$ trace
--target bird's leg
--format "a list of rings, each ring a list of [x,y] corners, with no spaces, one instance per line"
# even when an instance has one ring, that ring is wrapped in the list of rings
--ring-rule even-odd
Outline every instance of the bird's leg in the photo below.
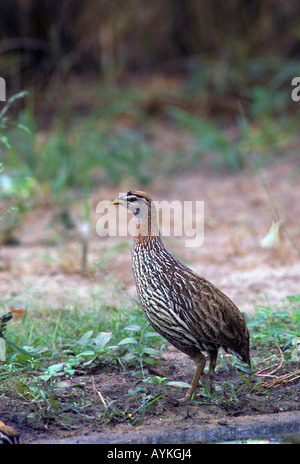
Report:
[[[209,351],[209,356],[210,362],[209,366],[208,379],[208,384],[211,392],[215,391],[213,383],[214,375],[214,374],[216,363],[218,352],[217,350],[213,351]]]
[[[194,375],[191,385],[185,397],[179,400],[181,402],[186,402],[190,400],[198,387],[200,378],[204,370],[205,365],[206,363],[206,359],[204,355],[200,353],[194,360],[196,365],[196,369]]]

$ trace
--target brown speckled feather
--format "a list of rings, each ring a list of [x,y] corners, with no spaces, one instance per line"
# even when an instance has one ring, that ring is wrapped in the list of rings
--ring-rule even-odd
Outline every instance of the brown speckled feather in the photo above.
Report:
[[[249,335],[243,316],[233,302],[210,282],[199,276],[172,256],[164,247],[161,238],[152,239],[147,245],[135,238],[132,254],[132,265],[138,292],[144,312],[154,328],[178,348],[193,357],[193,352],[215,350],[222,346],[228,352],[235,353],[240,359],[249,364]],[[189,343],[182,343],[185,336]]]

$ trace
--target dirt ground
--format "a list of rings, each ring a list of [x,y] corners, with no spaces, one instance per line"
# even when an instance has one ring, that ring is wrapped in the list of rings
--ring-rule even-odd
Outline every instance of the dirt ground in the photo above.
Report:
[[[250,170],[236,175],[216,175],[199,169],[165,182],[158,180],[147,191],[156,200],[201,200],[205,202],[205,237],[201,248],[186,248],[182,237],[166,237],[164,241],[170,250],[230,296],[244,313],[253,312],[262,304],[280,305],[287,296],[299,293],[300,264],[299,260],[300,240],[299,218],[300,214],[300,195],[299,168],[292,159],[285,161],[281,160],[262,170],[267,192],[256,173]],[[159,442],[158,435],[167,444],[176,435],[178,441],[203,441],[203,436],[194,434],[198,430],[231,430],[231,438],[236,432],[235,426],[251,425],[254,418],[280,419],[287,412],[299,426],[300,396],[299,380],[264,392],[251,390],[228,360],[225,366],[218,367],[216,374],[216,386],[222,386],[226,380],[237,388],[243,387],[238,394],[238,401],[231,397],[230,389],[219,390],[219,400],[204,398],[189,404],[181,404],[176,400],[184,394],[184,390],[158,385],[149,385],[146,395],[162,396],[147,408],[139,426],[141,400],[136,401],[127,393],[140,385],[130,370],[120,365],[109,366],[101,364],[88,375],[80,373],[69,380],[70,398],[80,391],[79,383],[85,382],[85,391],[93,404],[87,406],[84,418],[77,414],[68,396],[62,398],[67,416],[72,418],[74,427],[64,427],[52,419],[37,422],[25,416],[31,406],[21,408],[15,400],[0,397],[0,419],[20,431],[22,443],[28,443],[58,439],[70,441],[79,435],[88,441],[96,436],[99,442],[130,442],[130,436],[138,436],[140,441]],[[129,248],[122,248],[115,258],[104,263],[102,273],[92,280],[77,273],[78,257],[72,255],[72,242],[64,251],[69,256],[67,266],[56,260],[63,252],[48,239],[54,231],[46,227],[54,213],[52,209],[44,208],[28,212],[19,233],[21,240],[19,247],[1,247],[0,293],[6,298],[26,289],[26,294],[20,296],[14,304],[26,304],[34,309],[35,302],[42,300],[44,305],[56,307],[63,304],[69,307],[75,301],[83,307],[91,301],[93,292],[99,292],[112,303],[115,298],[114,286],[117,281],[125,297],[136,295],[131,273]],[[171,380],[191,382],[195,365],[186,357],[171,348],[163,352],[166,363],[158,368],[164,376]],[[99,252],[131,238],[108,237],[99,238],[93,227],[89,255],[90,265],[99,258]],[[262,248],[261,241],[267,234],[273,221],[277,220],[274,210],[274,204],[283,224],[280,241],[271,248]],[[110,200],[118,194],[114,189],[99,188],[92,198],[93,224],[97,222],[96,205],[101,199]],[[205,435],[205,440],[219,441],[223,434]],[[142,186],[125,185],[119,190],[124,191]],[[111,283],[102,278],[104,274],[113,276]],[[41,259],[44,254],[53,257],[53,261]],[[104,404],[108,406],[106,417],[103,417]],[[294,370],[300,369],[295,362]],[[277,375],[284,373],[284,367]],[[193,429],[194,435],[188,434]]]
[[[216,386],[229,382],[234,386],[235,390],[242,387],[236,398],[230,399],[231,390],[217,391],[218,398],[201,396],[191,403],[183,404],[178,401],[186,392],[182,389],[150,385],[145,395],[162,396],[147,408],[144,417],[140,425],[141,415],[141,398],[134,400],[129,391],[141,385],[141,381],[134,378],[129,370],[123,371],[120,367],[100,366],[94,370],[92,375],[79,374],[69,382],[68,394],[61,398],[68,424],[72,423],[73,427],[62,425],[63,421],[45,417],[38,421],[26,418],[22,413],[31,411],[29,406],[21,408],[12,401],[1,399],[1,418],[7,423],[11,423],[21,434],[21,443],[172,443],[180,443],[209,442],[245,439],[270,439],[269,434],[279,435],[299,433],[300,409],[300,396],[299,381],[263,392],[250,390],[228,361],[228,370],[221,369],[216,372]],[[172,380],[183,381],[191,381],[194,366],[187,358],[172,349],[165,356],[166,364],[159,369],[160,373]],[[78,392],[80,382],[85,382],[85,391],[92,404],[87,406],[84,417],[79,417],[73,402],[73,393]],[[104,408],[98,392],[109,407],[104,419]],[[264,420],[262,428],[256,428],[260,420]],[[294,369],[300,368],[295,364]]]

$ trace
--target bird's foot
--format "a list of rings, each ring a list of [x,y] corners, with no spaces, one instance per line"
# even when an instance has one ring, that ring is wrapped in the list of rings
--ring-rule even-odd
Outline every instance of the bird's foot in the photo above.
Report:
[[[187,394],[186,396],[177,400],[180,404],[182,404],[186,403],[191,400],[191,395],[189,395]]]

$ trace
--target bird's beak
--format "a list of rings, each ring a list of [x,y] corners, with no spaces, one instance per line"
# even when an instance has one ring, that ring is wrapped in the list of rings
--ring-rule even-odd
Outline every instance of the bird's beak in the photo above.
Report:
[[[119,205],[126,206],[126,200],[124,199],[125,195],[120,195],[120,196],[113,199],[110,203],[112,205]]]
[[[114,198],[110,203],[112,205],[119,205],[120,202],[118,197]]]

